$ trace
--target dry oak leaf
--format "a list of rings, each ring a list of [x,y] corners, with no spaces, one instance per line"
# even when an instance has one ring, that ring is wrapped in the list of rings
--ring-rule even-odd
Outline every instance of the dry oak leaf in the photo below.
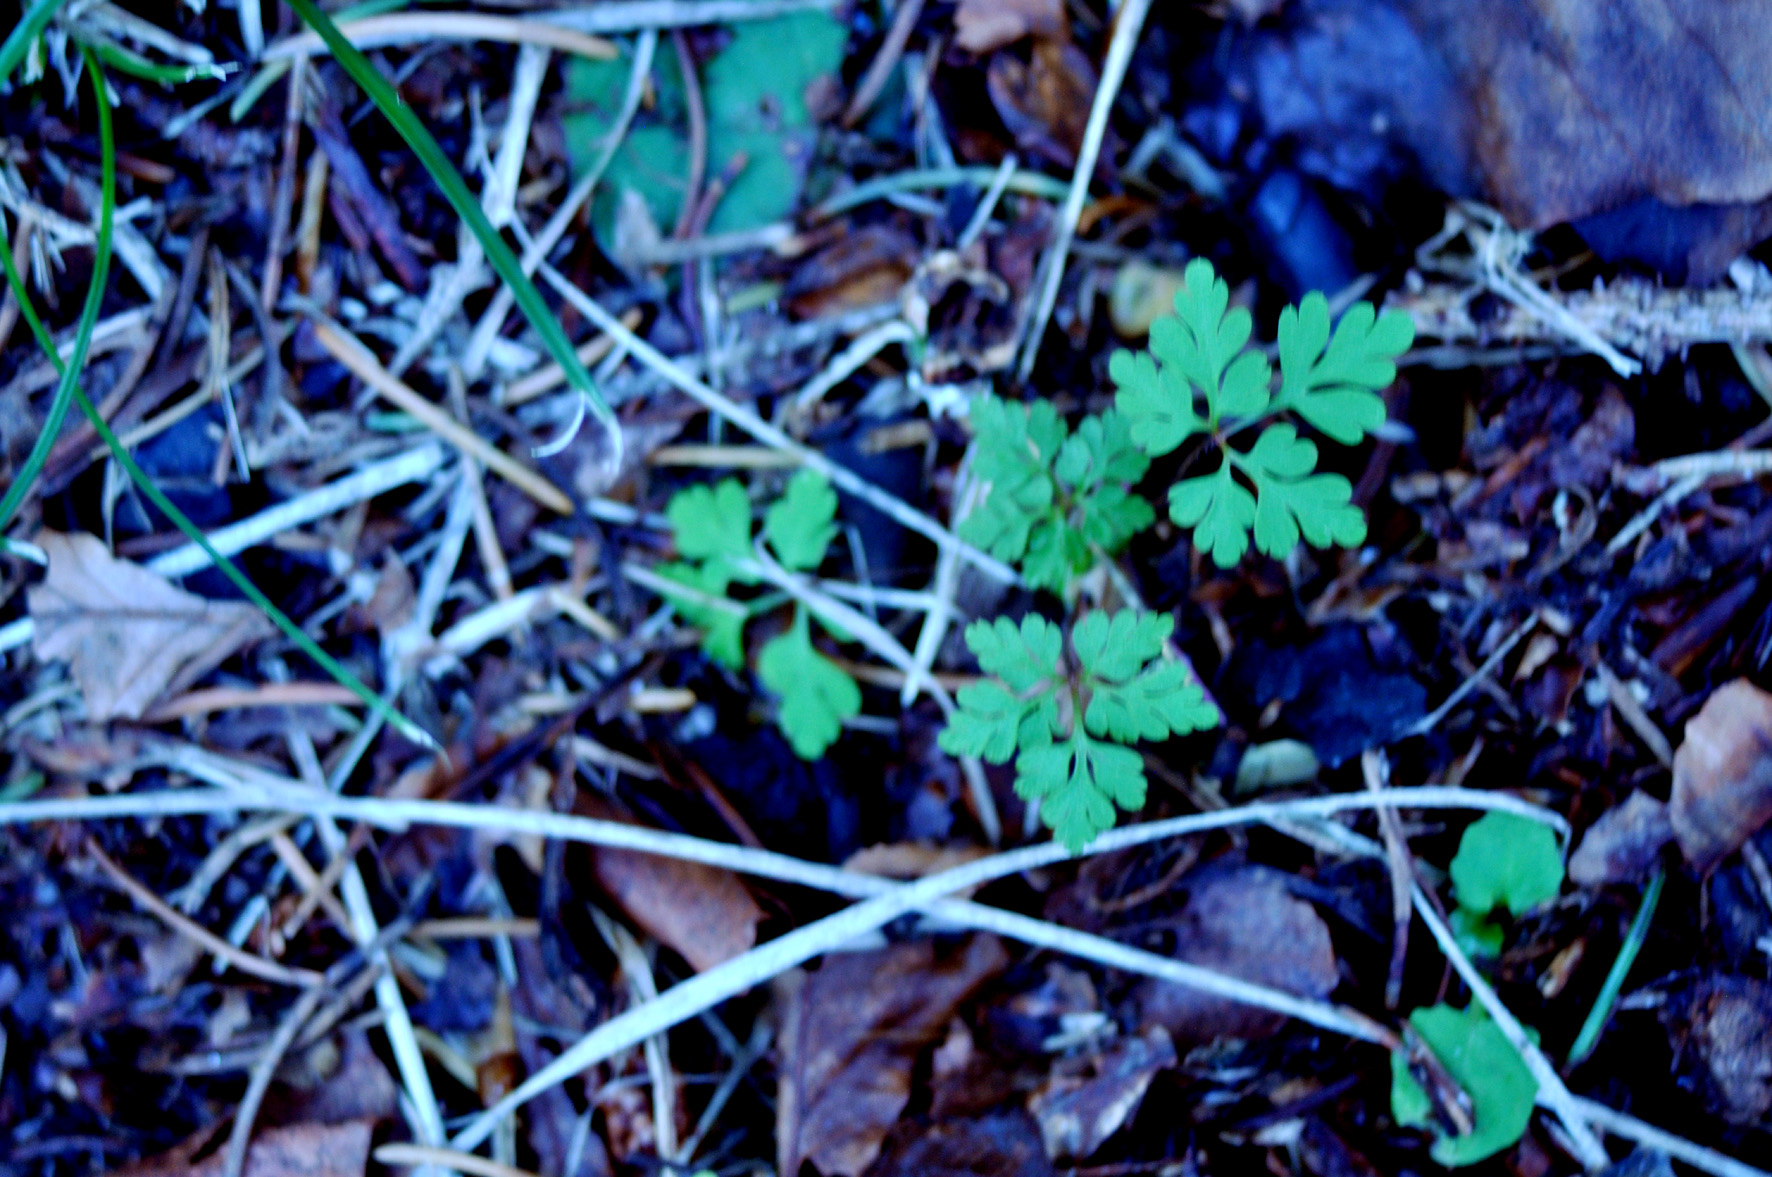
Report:
[[[1189,895],[1185,908],[1176,915],[1146,926],[1145,932],[1167,929],[1175,937],[1171,955],[1182,961],[1311,999],[1325,999],[1339,982],[1338,966],[1328,927],[1310,904],[1291,895],[1286,874],[1263,866],[1247,864],[1227,868],[1213,865],[1191,872],[1175,885]],[[1272,1035],[1284,1025],[1284,1016],[1163,981],[1147,978],[1131,995],[1142,1026],[1161,1025],[1170,1031],[1179,1049],[1222,1038],[1252,1039]]]
[[[1772,819],[1772,695],[1744,680],[1733,681],[1715,690],[1688,724],[1673,762],[1673,782],[1667,813],[1676,839],[1687,861],[1699,871],[1709,871]]]
[[[158,699],[197,680],[243,646],[271,633],[269,623],[256,608],[236,602],[213,602],[180,589],[139,565],[112,556],[101,541],[92,535],[47,532],[36,540],[49,559],[46,579],[27,590],[27,608],[34,624],[34,652],[39,658],[68,661],[92,722],[138,718]]]

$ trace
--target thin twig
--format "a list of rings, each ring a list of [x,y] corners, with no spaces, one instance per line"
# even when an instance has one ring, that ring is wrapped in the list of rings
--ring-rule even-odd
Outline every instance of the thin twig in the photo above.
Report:
[[[1399,1003],[1406,959],[1412,907],[1413,863],[1395,809],[1380,809],[1377,815],[1384,846],[1392,893],[1393,939],[1385,990],[1385,1007],[1394,1011]],[[1368,749],[1362,756],[1363,779],[1368,790],[1379,794],[1389,786],[1389,764],[1382,750]]]
[[[1068,254],[1094,171],[1113,105],[1123,81],[1152,0],[1125,0],[1115,17],[1114,30],[1103,65],[1101,78],[1093,101],[1069,191],[1059,213],[1055,239],[1042,263],[1038,294],[1025,338],[1017,374],[1018,381],[1025,383],[1031,373],[1056,301]]]
[[[235,1113],[224,1156],[223,1177],[243,1177],[253,1128],[258,1111],[282,1060],[329,990],[325,985],[315,985],[301,994],[285,1014],[251,1070],[248,1084]]]
[[[1420,736],[1436,728],[1456,706],[1495,670],[1518,642],[1535,628],[1539,621],[1539,613],[1535,610],[1507,636],[1492,654],[1433,711],[1405,731],[1405,736]]]
[[[236,947],[171,907],[131,876],[105,854],[95,841],[87,839],[86,849],[108,877],[136,903],[177,932],[198,944],[208,952],[221,958],[240,971],[274,983],[305,988],[320,985],[325,978],[311,970],[292,968],[255,956]]]
[[[543,46],[597,61],[614,59],[618,52],[611,42],[549,21],[464,12],[395,13],[337,23],[340,31],[359,49],[380,48],[417,42],[484,40]],[[287,38],[265,48],[264,61],[301,55],[325,55],[331,50],[317,33],[309,31]]]
[[[529,1171],[466,1152],[448,1148],[430,1147],[401,1143],[388,1143],[376,1147],[372,1155],[375,1162],[390,1167],[407,1167],[434,1166],[447,1170],[453,1170],[476,1177],[537,1177]]]
[[[924,0],[902,0],[893,16],[893,22],[874,57],[858,83],[851,99],[839,120],[844,127],[854,127],[871,108],[885,88],[902,55],[924,7]]]
[[[381,396],[411,416],[549,509],[568,516],[575,512],[571,499],[546,479],[456,422],[447,412],[392,375],[361,342],[338,326],[315,320],[314,336],[324,349]]]

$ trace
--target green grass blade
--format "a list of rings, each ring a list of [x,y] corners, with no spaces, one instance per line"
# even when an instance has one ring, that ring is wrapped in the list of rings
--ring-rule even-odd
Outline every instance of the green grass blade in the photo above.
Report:
[[[492,268],[511,289],[515,301],[573,387],[582,392],[601,421],[613,424],[613,416],[554,314],[535,285],[523,271],[520,262],[490,222],[461,175],[420,120],[370,62],[312,0],[288,0],[292,9],[325,41],[336,60],[347,70],[422,162],[449,201],[481,245]]]
[[[20,22],[0,45],[0,81],[7,80],[23,61],[30,47],[44,31],[65,0],[40,0],[23,17]]]
[[[1609,1020],[1624,983],[1645,941],[1665,883],[1665,870],[1658,869],[1647,886],[1644,897],[1611,968],[1603,982],[1602,987],[1570,1050],[1567,1061],[1570,1067],[1578,1065],[1591,1054]]]
[[[90,53],[106,65],[118,72],[168,88],[200,79],[221,80],[226,78],[228,69],[213,65],[174,65],[157,63],[146,57],[124,47],[99,39],[77,35],[73,37],[83,50]]]
[[[112,152],[104,156],[101,211],[92,274],[68,364],[61,367],[61,378],[42,429],[22,467],[0,502],[0,533],[9,525],[42,469],[60,433],[80,374],[83,369],[104,296],[112,253],[114,201],[114,160]],[[54,358],[57,354],[54,344],[31,303],[29,293],[13,261],[10,247],[0,218],[0,254],[4,255],[4,267],[22,313],[38,340]],[[102,122],[108,130],[109,110],[97,61],[88,56],[87,67],[94,84]]]
[[[229,559],[220,554],[196,525],[167,498],[135,460],[77,382],[84,350],[75,352],[75,362],[63,365],[46,330],[27,302],[21,298],[21,310],[28,316],[33,332],[53,363],[63,371],[63,384],[106,446],[136,486],[186,537],[198,546],[247,599],[260,609],[285,636],[335,680],[406,737],[432,750],[440,747],[433,737],[402,715],[317,644],[283,612]],[[95,57],[87,57],[87,67],[94,84],[101,148],[102,194],[99,261],[95,261],[95,291],[101,287],[104,267],[108,266],[111,230],[115,203],[115,143],[101,66]],[[8,249],[4,253],[9,282],[18,280]],[[98,301],[89,292],[89,304]],[[83,333],[89,339],[90,327]]]

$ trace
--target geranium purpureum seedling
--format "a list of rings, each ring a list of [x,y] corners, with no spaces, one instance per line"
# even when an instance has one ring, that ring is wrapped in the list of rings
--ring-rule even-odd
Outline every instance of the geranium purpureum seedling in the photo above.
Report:
[[[1342,475],[1315,472],[1319,449],[1281,415],[1289,413],[1340,444],[1355,445],[1384,422],[1385,406],[1378,392],[1395,380],[1395,359],[1413,342],[1413,323],[1399,312],[1379,316],[1369,303],[1355,303],[1331,334],[1327,300],[1318,292],[1282,312],[1278,323],[1279,387],[1266,356],[1248,347],[1252,317],[1243,308],[1229,308],[1229,288],[1203,258],[1186,267],[1184,288],[1174,298],[1175,313],[1153,323],[1148,352],[1117,352],[1109,367],[1118,389],[1116,406],[1129,422],[1131,442],[1153,458],[1169,453],[1196,437],[1208,441],[1221,460],[1217,470],[1180,479],[1168,492],[1169,513],[1222,568],[1236,564],[1248,550],[1251,534],[1259,552],[1283,558],[1301,538],[1317,547],[1363,543],[1367,530],[1362,511],[1351,502],[1351,483]]]

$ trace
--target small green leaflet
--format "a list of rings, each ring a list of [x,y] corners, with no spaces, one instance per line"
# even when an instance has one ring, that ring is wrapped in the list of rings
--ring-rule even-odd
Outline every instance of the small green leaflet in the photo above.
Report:
[[[861,701],[860,689],[850,676],[813,646],[805,608],[796,606],[792,628],[765,644],[758,658],[757,673],[764,685],[782,697],[777,722],[797,754],[804,759],[817,760],[840,735],[843,721],[860,713]]]
[[[1474,917],[1487,917],[1496,907],[1504,907],[1518,917],[1557,896],[1564,878],[1564,867],[1555,834],[1547,826],[1518,815],[1498,811],[1485,814],[1465,829],[1450,868],[1456,904]]]
[[[766,512],[764,533],[779,562],[790,571],[813,572],[823,560],[828,545],[836,536],[834,521],[838,497],[826,478],[817,472],[803,469],[792,477],[781,498]]]
[[[1163,647],[1174,626],[1170,617],[1126,610],[1111,616],[1095,611],[1080,619],[1070,635],[1077,666],[1067,668],[1060,628],[1038,616],[972,622],[964,638],[990,680],[969,684],[958,691],[956,710],[938,741],[949,754],[978,756],[995,764],[1016,760],[1016,790],[1023,798],[1041,800],[1041,817],[1069,849],[1076,851],[1114,824],[1116,807],[1133,810],[1144,804],[1146,785],[1140,754],[1126,745],[1141,739],[1155,740],[1216,726],[1219,716],[1184,663],[1163,658]]]
[[[702,648],[711,659],[735,671],[743,668],[745,658],[744,627],[759,606],[730,600],[732,584],[754,585],[756,577],[744,568],[754,557],[750,504],[742,485],[729,478],[713,486],[695,485],[675,494],[666,509],[682,561],[658,568],[659,575],[688,591],[664,593],[679,616],[702,631]],[[817,759],[840,734],[843,721],[859,713],[861,698],[858,686],[842,669],[815,649],[805,608],[796,606],[791,629],[767,643],[758,656],[757,672],[764,685],[782,697],[776,721],[799,756]],[[790,480],[781,498],[766,511],[762,534],[777,562],[790,572],[811,573],[819,567],[835,534],[836,493],[823,475],[803,469]]]
[[[1072,434],[1048,401],[1022,407],[987,395],[973,402],[972,419],[977,444],[974,471],[990,487],[988,495],[960,525],[960,537],[1004,560],[1017,563],[1030,585],[1059,593],[1094,564],[1098,553],[1112,556],[1155,518],[1148,504],[1129,490],[1148,469],[1149,459],[1133,445],[1127,425],[1117,412],[1086,418]]]
[[[1296,307],[1282,310],[1277,334],[1282,380],[1275,407],[1297,412],[1307,423],[1342,444],[1356,444],[1385,420],[1385,406],[1375,390],[1389,386],[1396,377],[1395,359],[1413,343],[1413,322],[1401,312],[1389,312],[1380,318],[1370,303],[1355,303],[1343,317],[1331,340],[1327,301],[1321,293],[1312,292]]]
[[[1195,531],[1195,543],[1224,568],[1239,562],[1251,543],[1268,556],[1285,557],[1301,539],[1316,547],[1357,546],[1367,538],[1363,513],[1351,502],[1352,485],[1341,475],[1315,473],[1318,448],[1285,421],[1268,425],[1246,451],[1233,444],[1233,437],[1279,413],[1289,411],[1334,441],[1355,445],[1382,424],[1386,410],[1378,391],[1396,379],[1395,359],[1413,342],[1413,324],[1400,312],[1379,315],[1368,303],[1355,304],[1331,334],[1327,300],[1315,293],[1282,312],[1277,329],[1281,387],[1275,393],[1270,365],[1260,352],[1247,349],[1252,325],[1247,311],[1229,306],[1229,289],[1204,258],[1190,262],[1174,302],[1176,313],[1153,323],[1148,353],[1116,352],[1108,365],[1130,442],[1153,458],[1171,452],[1196,435],[1208,437],[1224,456],[1218,471],[1179,480],[1168,493],[1171,520]]]
[[[669,593],[668,598],[674,610],[687,622],[702,631],[702,648],[709,657],[730,669],[739,670],[744,664],[743,631],[750,614],[743,607],[725,597],[731,578],[720,562],[710,561],[704,564],[681,562],[661,566],[658,570],[659,576],[682,585],[692,592],[683,594]]]
[[[672,526],[678,551],[685,559],[707,561],[725,558],[742,561],[751,555],[751,517],[749,500],[738,480],[726,479],[711,488],[704,485],[692,486],[674,495],[667,507],[666,515]]]
[[[1017,761],[1016,792],[1027,800],[1041,800],[1041,820],[1051,828],[1058,840],[1074,853],[1083,849],[1096,835],[1114,826],[1116,805],[1130,811],[1142,808],[1147,794],[1142,759],[1136,750],[1112,743],[1096,741],[1080,728],[1063,741],[1024,750]]]
[[[1475,1004],[1462,1011],[1444,1005],[1415,1009],[1408,1021],[1451,1078],[1470,1096],[1473,1127],[1469,1135],[1449,1136],[1434,1118],[1432,1100],[1410,1071],[1407,1057],[1401,1052],[1392,1053],[1392,1111],[1399,1125],[1431,1128],[1437,1137],[1431,1151],[1435,1161],[1447,1167],[1459,1167],[1476,1163],[1515,1144],[1523,1136],[1534,1106],[1539,1086],[1519,1053],[1481,1007]]]

